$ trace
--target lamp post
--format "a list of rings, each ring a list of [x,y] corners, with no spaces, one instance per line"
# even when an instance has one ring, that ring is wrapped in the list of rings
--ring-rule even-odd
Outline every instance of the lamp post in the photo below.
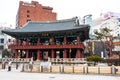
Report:
[[[114,49],[115,52],[117,56],[116,59],[117,65],[119,65],[120,67],[120,50],[118,49]]]
[[[119,58],[118,57],[119,67],[120,65],[120,51],[117,51],[118,56]]]

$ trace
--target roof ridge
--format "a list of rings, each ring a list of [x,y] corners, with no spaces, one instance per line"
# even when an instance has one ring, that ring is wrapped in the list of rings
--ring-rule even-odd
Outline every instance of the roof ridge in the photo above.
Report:
[[[64,22],[75,21],[76,18],[71,18],[69,19],[58,20],[52,21],[30,21],[27,23],[53,23]]]

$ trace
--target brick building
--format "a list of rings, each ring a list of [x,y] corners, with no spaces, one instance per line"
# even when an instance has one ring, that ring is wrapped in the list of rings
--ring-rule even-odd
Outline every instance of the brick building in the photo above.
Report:
[[[16,27],[22,27],[22,26],[26,24],[24,23],[27,23],[29,21],[52,21],[56,20],[56,13],[51,11],[53,10],[53,8],[48,6],[43,6],[36,1],[32,1],[31,3],[27,3],[27,2],[20,1],[19,4],[18,12],[16,18]]]

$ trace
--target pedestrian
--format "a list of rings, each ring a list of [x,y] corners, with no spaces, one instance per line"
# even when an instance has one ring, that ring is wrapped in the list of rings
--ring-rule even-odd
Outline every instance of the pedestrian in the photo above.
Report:
[[[2,69],[5,69],[5,61],[2,61]]]
[[[16,69],[18,69],[18,65],[19,66],[17,61],[16,64]]]
[[[9,61],[8,64],[8,71],[11,71],[12,61]]]

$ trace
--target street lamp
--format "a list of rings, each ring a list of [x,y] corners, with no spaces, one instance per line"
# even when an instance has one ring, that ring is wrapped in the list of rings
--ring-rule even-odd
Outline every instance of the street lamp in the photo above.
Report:
[[[119,67],[120,65],[120,51],[117,51],[117,54],[119,58],[118,57]]]

